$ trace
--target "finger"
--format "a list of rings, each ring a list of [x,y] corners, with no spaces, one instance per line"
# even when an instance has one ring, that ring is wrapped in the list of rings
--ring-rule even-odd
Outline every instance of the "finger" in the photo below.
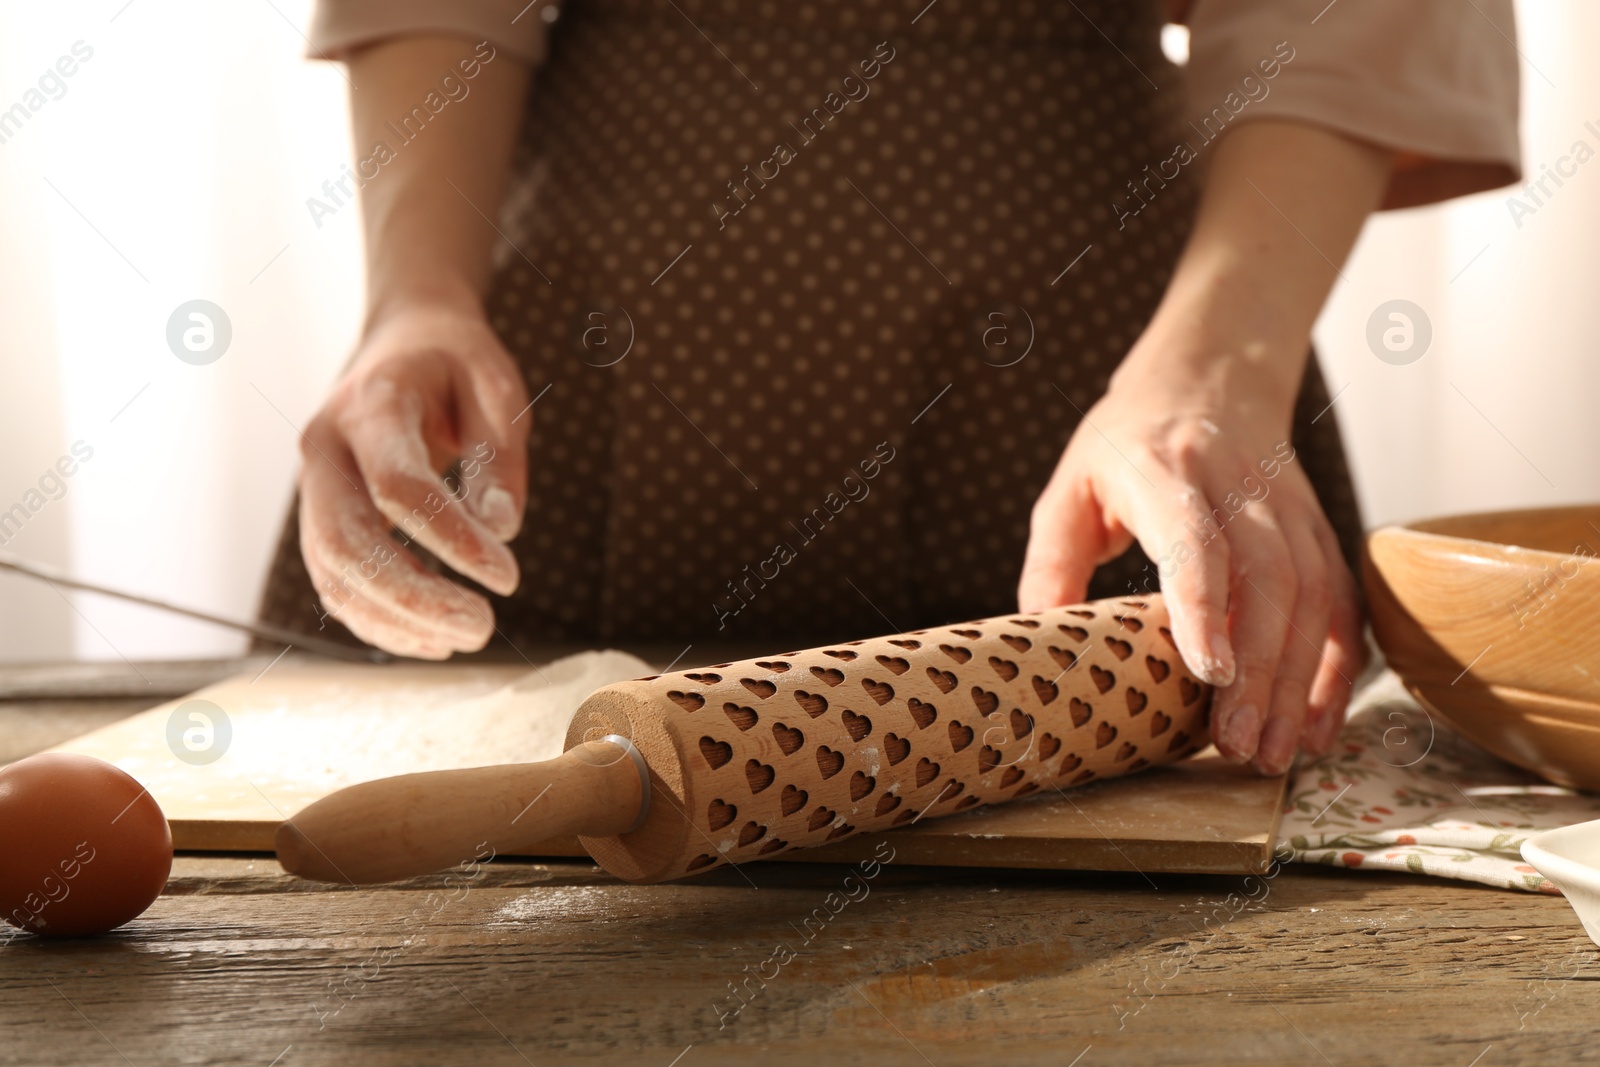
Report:
[[[1310,527],[1291,522],[1284,529],[1297,584],[1293,605],[1274,602],[1271,607],[1286,618],[1289,627],[1282,654],[1273,679],[1271,700],[1253,764],[1260,773],[1273,776],[1284,773],[1292,762],[1307,723],[1309,691],[1321,661],[1329,624],[1328,613],[1331,597],[1323,554]]]
[[[373,390],[353,401],[338,423],[376,507],[400,533],[402,543],[419,542],[449,566],[501,595],[509,595],[518,585],[518,569],[514,556],[478,519],[458,503],[429,461],[429,446],[422,433],[422,418],[414,403],[384,390]]]
[[[533,415],[521,377],[512,367],[486,367],[475,362],[464,370],[457,366],[454,385],[462,440],[462,472],[467,485],[465,503],[474,516],[502,543],[514,539],[523,522],[527,493],[526,444]]]
[[[347,602],[370,601],[404,622],[419,640],[462,649],[482,647],[492,630],[481,618],[488,605],[479,594],[459,589],[455,584],[423,567],[413,554],[398,546],[388,534],[388,521],[380,515],[360,487],[355,462],[336,436],[315,425],[307,430],[306,460],[301,479],[302,503],[300,518],[302,552],[320,595],[329,608],[344,613]]]
[[[1125,530],[1109,530],[1102,519],[1102,507],[1094,497],[1086,480],[1067,470],[1063,464],[1035,504],[1030,521],[1030,534],[1018,587],[1019,610],[1027,613],[1086,600],[1089,582],[1098,563],[1125,550],[1132,539]]]
[[[305,552],[308,568],[327,615],[340,622],[363,640],[394,653],[436,659],[447,658],[453,651],[476,651],[485,645],[494,629],[487,605],[477,611],[467,607],[451,608],[447,614],[429,615],[395,606],[404,602],[404,578],[380,569],[367,581],[348,567],[333,571],[313,548]],[[431,574],[427,575],[463,596],[477,596]],[[402,587],[401,597],[390,596],[390,588],[399,583]],[[409,557],[409,553],[397,549],[395,559]]]
[[[431,660],[447,660],[457,649],[421,633],[403,620],[370,601],[357,598],[338,605],[331,605],[323,599],[329,617],[343,625],[364,642],[398,656]]]
[[[1294,603],[1297,583],[1287,542],[1274,517],[1260,504],[1251,503],[1233,517],[1226,529],[1232,569],[1230,635],[1237,663],[1234,681],[1215,695],[1212,734],[1222,755],[1242,763],[1256,755],[1272,696],[1273,678],[1285,646],[1289,620],[1272,605]]]
[[[1361,671],[1365,651],[1359,603],[1353,578],[1332,532],[1325,522],[1319,522],[1316,531],[1319,546],[1327,563],[1331,594],[1329,629],[1320,666],[1311,688],[1309,715],[1312,723],[1306,733],[1308,750],[1320,756],[1330,750],[1343,723],[1355,680]]]
[[[301,523],[304,554],[309,574],[322,606],[321,626],[331,619],[339,623],[364,642],[394,654],[431,659],[446,659],[453,650],[447,642],[377,606],[373,601],[362,597],[357,589],[344,586],[317,556],[306,534],[307,518],[303,507]]]
[[[1230,546],[1204,494],[1176,475],[1157,475],[1155,491],[1142,495],[1137,508],[1136,530],[1147,555],[1156,563],[1167,605],[1174,641],[1188,668],[1206,683],[1219,687],[1228,686],[1235,678],[1235,655],[1228,633]]]

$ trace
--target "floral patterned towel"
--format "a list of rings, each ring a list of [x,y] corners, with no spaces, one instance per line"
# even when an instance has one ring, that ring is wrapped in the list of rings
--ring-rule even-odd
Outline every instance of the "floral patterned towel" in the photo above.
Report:
[[[1301,763],[1292,781],[1279,835],[1298,861],[1426,874],[1533,892],[1560,893],[1519,856],[1520,843],[1536,832],[1600,818],[1600,797],[1550,784],[1489,754],[1418,705],[1391,670],[1371,670],[1357,685],[1349,719],[1330,755]]]

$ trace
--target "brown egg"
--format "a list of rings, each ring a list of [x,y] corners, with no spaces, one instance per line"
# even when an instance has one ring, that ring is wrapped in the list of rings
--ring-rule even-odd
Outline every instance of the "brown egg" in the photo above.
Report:
[[[49,937],[85,936],[109,931],[142,913],[160,894],[170,872],[172,853],[170,830],[160,807],[139,782],[115,766],[90,756],[46,752],[0,768],[0,917],[13,925]]]

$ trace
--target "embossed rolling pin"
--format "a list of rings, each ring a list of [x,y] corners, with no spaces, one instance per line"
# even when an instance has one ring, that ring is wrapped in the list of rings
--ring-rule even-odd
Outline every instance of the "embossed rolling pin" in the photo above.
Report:
[[[1211,690],[1186,670],[1173,642],[1161,597],[1107,600],[1029,615],[1013,615],[612,684],[590,695],[571,719],[563,756],[541,763],[409,774],[345,788],[306,807],[281,826],[275,841],[280,862],[289,872],[326,881],[373,883],[442,870],[489,849],[513,855],[552,838],[573,833],[606,871],[632,882],[655,882],[950,814],[1179,760],[1207,744]]]

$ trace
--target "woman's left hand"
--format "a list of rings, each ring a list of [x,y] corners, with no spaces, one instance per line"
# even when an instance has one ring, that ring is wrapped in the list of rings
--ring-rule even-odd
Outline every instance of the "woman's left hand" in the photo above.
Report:
[[[1205,360],[1210,379],[1190,380],[1165,360],[1144,361],[1137,352],[1129,357],[1105,397],[1086,413],[1033,511],[1030,540],[1018,591],[1022,611],[1084,600],[1093,570],[1138,541],[1156,568],[1129,596],[1164,589],[1175,641],[1191,671],[1218,688],[1212,710],[1213,739],[1226,757],[1251,763],[1263,774],[1282,774],[1301,745],[1315,754],[1328,750],[1337,734],[1361,658],[1360,618],[1352,576],[1289,438],[1291,397],[1259,396],[1244,380],[1251,372],[1224,357]]]
[[[1158,567],[1176,643],[1190,669],[1215,687],[1212,736],[1222,753],[1271,775],[1286,771],[1300,745],[1324,752],[1335,739],[1364,652],[1355,586],[1327,519],[1289,443],[1293,407],[1303,375],[1312,325],[1366,217],[1381,201],[1393,161],[1390,151],[1318,126],[1262,118],[1231,129],[1213,147],[1194,230],[1154,317],[1115,374],[1107,394],[1085,415],[1035,508],[1018,598],[1024,611],[1083,600],[1094,567],[1119,555],[1136,539]]]

